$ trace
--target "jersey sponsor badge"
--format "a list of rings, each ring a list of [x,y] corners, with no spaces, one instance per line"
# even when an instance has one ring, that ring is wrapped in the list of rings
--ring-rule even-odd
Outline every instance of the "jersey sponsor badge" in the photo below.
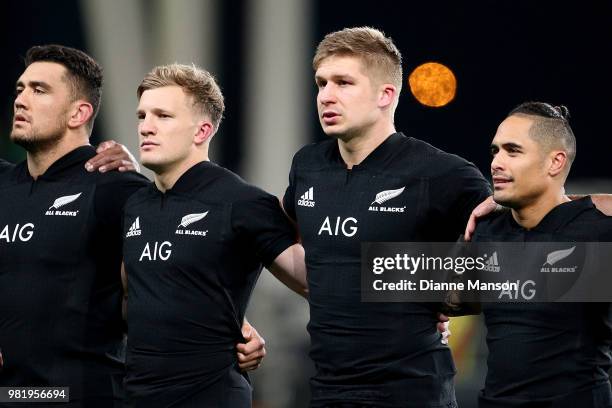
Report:
[[[131,225],[126,234],[126,238],[137,236],[140,236],[142,233],[140,225],[139,215]]]
[[[71,195],[62,196],[55,199],[53,203],[45,213],[46,216],[69,216],[73,217],[78,216],[79,210],[67,210],[66,206],[73,209],[75,204],[71,204],[78,200],[82,194],[80,191],[79,193]]]
[[[373,202],[369,206],[368,211],[377,212],[383,212],[404,213],[407,206],[398,207],[394,207],[388,206],[383,204],[401,195],[404,191],[406,187],[402,187],[402,188],[390,190],[385,190],[378,193],[376,195]]]
[[[311,186],[308,190],[301,195],[299,200],[298,201],[298,206],[309,207],[313,207],[315,206],[314,195],[314,188]]]
[[[175,234],[178,235],[206,236],[208,231],[209,230],[203,230],[191,227],[190,226],[194,224],[198,224],[202,220],[208,215],[209,211],[201,213],[188,214],[182,217],[180,222],[176,229]]]

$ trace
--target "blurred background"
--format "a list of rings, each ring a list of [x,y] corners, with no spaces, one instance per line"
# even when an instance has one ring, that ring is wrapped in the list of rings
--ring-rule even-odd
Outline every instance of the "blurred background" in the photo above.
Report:
[[[15,81],[23,70],[23,56],[31,45],[57,43],[83,49],[99,61],[106,71],[102,111],[96,123],[92,145],[111,137],[137,152],[136,114],[136,89],[144,74],[155,65],[176,62],[199,64],[215,74],[225,94],[227,110],[221,128],[212,143],[211,159],[276,195],[283,195],[292,155],[301,145],[325,138],[318,124],[311,60],[317,43],[329,32],[351,26],[370,25],[391,36],[402,53],[405,81],[396,115],[396,129],[473,161],[487,176],[490,160],[488,147],[498,124],[509,110],[525,100],[539,100],[569,106],[579,149],[567,187],[568,192],[612,192],[612,171],[609,164],[612,142],[608,121],[612,113],[612,65],[610,58],[612,3],[605,1],[442,1],[430,2],[333,0],[68,0],[58,1],[10,0],[0,3],[0,44],[5,56],[1,64],[0,99],[0,157],[13,161],[23,160],[24,152],[9,142]],[[308,320],[308,305],[264,272],[254,293],[247,316],[267,340],[268,358],[252,377],[257,408],[305,407],[308,399],[308,379],[313,369],[307,357],[309,340],[305,327]],[[473,407],[485,373],[484,328],[478,318],[453,319],[451,346],[458,366],[457,391],[462,408]]]

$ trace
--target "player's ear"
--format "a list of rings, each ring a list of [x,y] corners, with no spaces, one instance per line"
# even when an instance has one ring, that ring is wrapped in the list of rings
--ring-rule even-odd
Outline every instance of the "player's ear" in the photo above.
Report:
[[[550,154],[550,164],[548,172],[550,176],[554,177],[563,172],[568,164],[567,157],[567,153],[563,151],[552,151]]]
[[[392,105],[397,93],[397,89],[394,85],[388,83],[386,84],[381,84],[378,102],[378,106],[381,108],[385,108]]]
[[[89,102],[82,100],[76,100],[72,105],[69,118],[67,123],[68,127],[72,128],[76,128],[86,123],[92,117],[93,113],[93,106]]]
[[[197,146],[209,140],[212,136],[214,132],[214,126],[208,120],[203,120],[198,123],[198,127],[195,135],[194,136],[194,142]]]

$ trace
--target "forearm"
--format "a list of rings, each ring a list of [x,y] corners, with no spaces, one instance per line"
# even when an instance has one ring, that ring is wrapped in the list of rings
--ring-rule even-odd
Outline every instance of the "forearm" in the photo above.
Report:
[[[304,248],[299,244],[295,244],[281,253],[268,268],[272,274],[290,289],[303,297],[307,297],[308,292],[306,272]]]

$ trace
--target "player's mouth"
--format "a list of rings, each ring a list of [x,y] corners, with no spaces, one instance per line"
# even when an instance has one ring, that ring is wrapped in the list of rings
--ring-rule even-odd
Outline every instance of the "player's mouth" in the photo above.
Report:
[[[494,176],[492,177],[494,188],[501,188],[505,187],[510,184],[513,180],[511,177],[503,176]]]
[[[332,125],[334,124],[339,120],[340,114],[334,111],[324,111],[321,116],[323,121],[325,125]]]
[[[28,123],[29,121],[29,120],[25,115],[21,114],[15,114],[14,117],[13,124],[19,124]]]
[[[154,142],[150,140],[146,140],[142,142],[141,141],[140,147],[142,151],[147,151],[151,150],[157,146],[159,146],[159,144]]]

